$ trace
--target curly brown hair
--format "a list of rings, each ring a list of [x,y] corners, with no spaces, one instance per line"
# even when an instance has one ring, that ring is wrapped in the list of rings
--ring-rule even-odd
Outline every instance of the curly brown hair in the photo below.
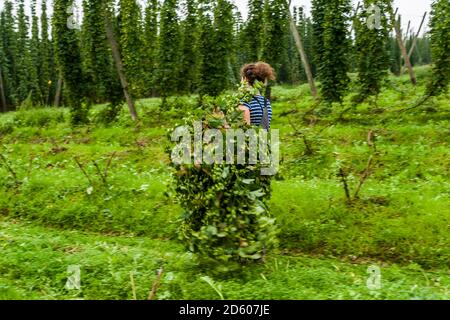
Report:
[[[268,80],[275,80],[276,78],[274,69],[267,63],[263,62],[253,63],[244,65],[241,70],[241,76],[247,80],[252,87],[256,81],[265,82]]]

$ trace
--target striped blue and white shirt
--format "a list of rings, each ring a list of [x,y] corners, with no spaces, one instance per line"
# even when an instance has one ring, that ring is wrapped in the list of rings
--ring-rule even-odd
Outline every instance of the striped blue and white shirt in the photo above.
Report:
[[[262,121],[264,112],[265,100],[265,98],[261,95],[257,95],[248,103],[243,103],[243,105],[247,107],[250,111],[251,121],[251,125],[257,126],[261,126]],[[269,125],[272,119],[272,109],[271,104],[269,100],[267,100],[267,104],[266,106],[268,110],[269,123]]]

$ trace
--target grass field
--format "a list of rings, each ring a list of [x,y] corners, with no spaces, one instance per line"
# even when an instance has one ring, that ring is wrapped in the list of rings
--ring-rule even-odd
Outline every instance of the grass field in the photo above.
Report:
[[[172,98],[172,110],[159,111],[160,99],[142,100],[138,104],[142,124],[137,128],[132,124],[125,109],[118,123],[111,126],[96,124],[96,116],[104,106],[96,106],[92,113],[92,125],[71,129],[66,109],[22,110],[0,116],[0,215],[0,299],[134,299],[146,299],[160,267],[165,269],[156,298],[164,299],[450,299],[450,159],[449,155],[450,113],[448,95],[432,100],[422,107],[404,112],[398,110],[413,106],[423,92],[423,87],[411,88],[407,77],[392,78],[378,99],[349,109],[351,95],[343,106],[335,106],[331,114],[317,113],[302,117],[313,104],[306,86],[274,88],[274,128],[280,130],[282,161],[280,174],[273,183],[273,195],[270,205],[280,229],[280,249],[269,254],[265,263],[251,264],[226,271],[202,261],[186,251],[176,238],[181,209],[172,199],[168,188],[170,181],[169,160],[164,149],[167,143],[167,133],[196,102],[188,97]],[[359,197],[348,204],[338,169],[345,170],[350,192],[354,193],[371,154],[373,158],[370,174],[362,185]],[[65,290],[68,265],[79,265],[81,272],[81,290]],[[369,290],[366,285],[370,265],[381,268],[381,290]],[[418,68],[419,83],[424,83],[428,68]],[[98,175],[111,159],[107,177]],[[86,170],[84,174],[75,160]],[[369,132],[377,138],[368,139]]]

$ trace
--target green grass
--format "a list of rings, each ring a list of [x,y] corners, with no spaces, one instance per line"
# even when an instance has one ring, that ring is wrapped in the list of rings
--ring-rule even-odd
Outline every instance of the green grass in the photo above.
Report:
[[[181,246],[169,240],[157,240],[148,238],[123,236],[117,237],[77,231],[67,231],[36,226],[32,224],[8,220],[1,222],[0,245],[2,252],[0,259],[0,299],[133,299],[130,273],[133,277],[137,299],[146,299],[156,278],[156,271],[163,266],[164,274],[158,293],[159,299],[220,299],[218,293],[202,278],[211,277],[225,299],[450,299],[448,272],[424,270],[417,264],[393,265],[379,261],[343,262],[337,259],[320,258],[303,255],[290,256],[286,255],[271,256],[264,264],[245,266],[238,271],[218,273],[183,250]],[[367,268],[372,263],[377,263],[381,269],[381,289],[376,291],[367,290],[366,283],[368,277]],[[78,265],[81,271],[81,291],[66,290],[65,285],[68,275],[67,268],[71,265]]]
[[[240,268],[230,265],[228,271],[187,253],[177,240],[177,230],[182,209],[172,200],[168,187],[170,180],[169,160],[165,152],[167,130],[181,121],[181,116],[196,105],[190,97],[172,98],[173,110],[159,111],[160,99],[146,99],[137,103],[142,119],[140,128],[133,126],[125,107],[117,124],[110,127],[95,123],[79,128],[69,127],[67,110],[50,108],[15,112],[0,116],[0,152],[16,175],[16,180],[6,165],[0,163],[0,299],[132,299],[130,272],[134,274],[138,299],[146,299],[155,278],[157,269],[164,265],[165,273],[158,295],[158,299],[219,299],[219,293],[201,277],[210,276],[225,299],[449,299],[450,233],[450,164],[449,149],[450,117],[448,95],[433,99],[421,108],[402,113],[397,110],[413,106],[423,92],[423,87],[411,88],[406,77],[393,78],[378,98],[349,109],[350,95],[343,106],[335,106],[331,115],[311,114],[303,119],[303,114],[314,105],[307,86],[274,87],[274,128],[280,129],[282,161],[280,174],[273,183],[273,195],[270,206],[280,228],[280,248],[269,255],[265,264],[246,265]],[[371,173],[361,189],[360,198],[351,205],[346,204],[342,183],[337,175],[340,167],[347,169],[349,188],[354,191],[371,153],[367,140],[369,130],[375,133],[377,151]],[[68,265],[80,265],[82,272],[82,291],[69,291],[64,288]],[[366,288],[367,268],[374,263],[382,269],[382,289],[372,292]],[[113,154],[106,183],[99,176],[93,161],[103,170]],[[420,79],[427,79],[428,68],[419,68]],[[83,166],[90,180],[82,173],[75,160],[75,156]],[[104,106],[95,106],[91,116],[92,120]]]

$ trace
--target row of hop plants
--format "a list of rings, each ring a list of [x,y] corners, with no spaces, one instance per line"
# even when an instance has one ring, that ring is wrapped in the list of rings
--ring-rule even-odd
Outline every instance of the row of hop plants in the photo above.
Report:
[[[236,153],[233,165],[226,162],[208,164],[198,162],[189,164],[177,164],[172,162],[173,176],[173,185],[172,191],[177,201],[183,209],[182,221],[179,230],[179,237],[186,246],[189,251],[200,254],[199,256],[225,262],[232,261],[236,262],[255,261],[263,259],[267,250],[275,247],[277,243],[277,231],[275,219],[271,216],[268,206],[268,202],[271,196],[271,176],[261,176],[261,164],[237,164]],[[227,129],[251,129],[242,120],[242,113],[236,107],[244,102],[249,102],[262,86],[262,84],[252,88],[243,83],[236,92],[223,95],[217,98],[203,97],[200,102],[200,107],[184,119],[184,126],[188,128],[192,137],[194,133],[194,123],[201,121],[203,133],[209,129],[218,129],[225,137]],[[249,153],[249,140],[242,147]],[[203,150],[212,146],[203,140]],[[166,150],[171,155],[173,143]]]

